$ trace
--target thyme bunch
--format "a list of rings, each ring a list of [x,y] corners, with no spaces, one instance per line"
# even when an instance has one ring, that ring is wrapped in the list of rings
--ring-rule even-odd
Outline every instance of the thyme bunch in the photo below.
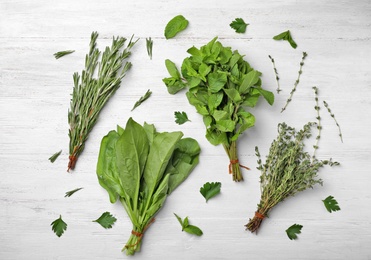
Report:
[[[132,37],[124,49],[127,39],[122,37],[113,37],[111,48],[107,46],[102,54],[97,47],[96,41],[98,37],[98,32],[91,32],[90,49],[85,59],[85,67],[80,76],[76,71],[73,75],[74,86],[68,114],[68,122],[70,126],[69,133],[70,140],[69,147],[69,156],[68,171],[74,168],[77,160],[83,149],[89,134],[95,124],[102,109],[109,99],[115,92],[120,87],[121,81],[131,66],[130,62],[124,61],[131,55],[130,50],[137,41],[132,41]],[[95,74],[97,69],[97,76]]]
[[[278,124],[278,136],[272,143],[270,147],[269,152],[264,163],[262,163],[260,153],[257,147],[255,149],[258,160],[258,168],[261,172],[260,182],[261,184],[261,199],[254,217],[246,224],[246,229],[252,232],[256,232],[260,226],[263,220],[268,214],[272,208],[287,198],[295,195],[300,192],[312,187],[317,184],[322,184],[322,180],[318,176],[319,169],[326,165],[338,165],[339,163],[328,160],[319,160],[308,153],[304,149],[306,140],[312,136],[311,131],[313,126],[318,124],[309,121],[299,132],[285,123]]]

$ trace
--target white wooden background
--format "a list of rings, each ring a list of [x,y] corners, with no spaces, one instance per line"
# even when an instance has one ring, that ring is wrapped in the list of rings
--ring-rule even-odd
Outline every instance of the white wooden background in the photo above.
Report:
[[[154,123],[160,132],[179,130],[199,141],[202,151],[199,165],[183,185],[172,194],[145,235],[141,252],[135,255],[135,259],[371,259],[370,127],[371,93],[371,0],[296,1],[290,0],[170,1],[126,1],[120,0],[100,1],[0,0],[0,138],[1,142],[0,163],[0,259],[127,259],[121,250],[130,235],[131,224],[122,206],[110,204],[106,191],[99,186],[95,172],[98,151],[101,138],[118,124],[124,125],[131,115],[136,121]],[[253,169],[244,173],[245,183],[233,183],[228,173],[228,161],[222,146],[214,147],[206,141],[201,117],[187,101],[183,92],[174,96],[169,95],[161,80],[168,75],[163,62],[167,57],[179,65],[187,55],[186,50],[193,45],[200,47],[214,37],[218,35],[223,44],[239,50],[254,67],[263,72],[263,86],[274,92],[276,85],[269,54],[275,58],[281,79],[282,91],[272,108],[262,101],[254,112],[258,123],[239,140],[240,161]],[[342,128],[344,143],[339,141],[337,128],[329,115],[322,109],[324,129],[318,153],[319,158],[333,158],[341,162],[341,167],[323,169],[320,173],[325,185],[304,192],[280,204],[264,222],[258,235],[245,231],[244,226],[253,215],[260,197],[259,182],[254,146],[258,145],[264,156],[276,133],[277,123],[284,121],[296,127],[315,119],[312,85],[320,88],[320,99],[328,102]],[[130,36],[134,34],[141,39],[134,48],[131,59],[133,67],[124,80],[121,87],[102,112],[99,121],[92,132],[73,173],[66,173],[68,157],[68,134],[67,114],[72,86],[72,74],[76,71],[81,72],[91,32],[96,30],[100,33],[98,44],[103,47],[109,44],[113,35]],[[166,23],[177,14],[183,14],[190,22],[189,27],[174,39],[165,40],[163,33]],[[303,51],[308,53],[300,84],[292,102],[282,115],[280,111],[294,83]],[[207,181],[222,181],[222,193],[206,204],[198,189]],[[204,231],[203,237],[195,237],[182,232],[173,212],[185,217]],[[92,221],[105,211],[109,211],[119,219],[112,229],[106,230]],[[271,40],[273,36],[290,28],[298,47],[294,51],[288,43]],[[51,230],[50,223],[61,215],[68,225],[67,231],[59,239]],[[241,17],[250,24],[245,34],[236,34],[228,25],[235,17]],[[326,210],[321,200],[332,194],[339,202],[341,211],[330,214]],[[284,231],[295,222],[304,226],[298,240],[290,241]],[[174,123],[173,112],[186,111],[192,121],[180,126]],[[153,91],[152,97],[131,113],[134,103],[148,88]],[[145,37],[154,38],[153,60],[149,60],[145,46]],[[74,48],[75,53],[57,60],[53,56],[54,52]],[[48,158],[61,148],[64,152],[53,165]],[[70,198],[64,198],[65,192],[78,187],[85,187]]]

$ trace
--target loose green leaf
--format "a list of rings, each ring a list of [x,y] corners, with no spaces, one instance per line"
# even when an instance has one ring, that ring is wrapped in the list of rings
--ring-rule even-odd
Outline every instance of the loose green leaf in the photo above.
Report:
[[[60,237],[61,237],[64,232],[67,228],[67,224],[63,221],[61,216],[61,214],[59,218],[55,220],[51,223],[52,229],[57,236]]]
[[[332,213],[334,211],[339,211],[340,209],[340,208],[337,201],[335,200],[333,196],[328,196],[326,199],[322,200],[328,212]]]
[[[82,188],[81,186],[81,188],[77,188],[73,190],[66,192],[64,197],[70,197],[71,196],[76,192],[84,188]]]
[[[146,45],[147,53],[151,60],[152,60],[152,55],[153,43],[153,39],[152,41],[151,37],[147,38],[146,39]]]
[[[203,187],[200,188],[200,192],[202,195],[206,200],[206,202],[211,198],[212,198],[218,194],[220,193],[221,187],[221,183],[219,182],[208,182],[204,184]]]
[[[236,18],[230,25],[231,28],[233,29],[238,33],[245,33],[246,29],[246,27],[250,24],[245,23],[243,19],[241,18]]]
[[[185,122],[190,121],[187,116],[186,112],[182,111],[184,112],[175,111],[177,112],[174,112],[175,118],[176,119],[175,122],[180,125],[184,124]]]
[[[297,239],[297,234],[300,234],[301,232],[301,230],[303,226],[298,224],[295,224],[291,226],[286,230],[287,236],[288,236],[290,240]]]
[[[103,228],[108,229],[112,228],[112,226],[116,221],[117,219],[108,212],[104,212],[99,218],[93,221],[99,223]]]
[[[180,74],[175,64],[175,63],[168,59],[166,59],[165,62],[166,67],[169,73],[173,78],[178,79],[180,78]]]
[[[134,105],[131,111],[132,111],[137,107],[139,106],[151,96],[152,92],[148,89],[144,96],[140,97],[140,98]]]
[[[56,59],[58,59],[64,56],[71,54],[72,53],[76,51],[74,50],[68,50],[64,51],[60,51],[53,54]]]
[[[49,159],[51,163],[54,163],[55,161],[59,156],[62,152],[62,150],[58,151],[60,152],[57,152],[50,157]]]
[[[297,48],[297,44],[296,43],[292,38],[290,31],[289,30],[284,32],[283,32],[273,37],[274,40],[285,40],[289,42],[292,47],[292,48],[296,49]]]
[[[174,37],[180,32],[186,29],[189,23],[184,16],[180,15],[179,15],[177,16],[176,16],[168,22],[165,28],[164,34],[166,39],[169,39]]]
[[[176,217],[182,228],[182,231],[184,231],[190,234],[198,236],[204,235],[203,234],[202,230],[198,227],[193,225],[189,225],[189,220],[187,216],[184,220],[184,222],[178,215],[174,213],[173,213]]]

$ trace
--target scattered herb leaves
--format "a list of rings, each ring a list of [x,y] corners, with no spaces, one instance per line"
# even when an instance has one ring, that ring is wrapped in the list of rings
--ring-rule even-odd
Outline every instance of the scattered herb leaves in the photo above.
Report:
[[[245,33],[246,29],[249,24],[245,23],[243,19],[241,18],[236,18],[235,20],[230,23],[230,27],[236,31],[238,33]]]
[[[60,237],[61,237],[64,232],[67,228],[67,224],[63,221],[61,216],[61,214],[59,218],[55,220],[51,223],[52,229],[57,236]]]
[[[67,51],[62,51],[54,53],[55,60],[56,59],[58,59],[62,57],[70,54],[76,51],[74,50],[65,50]]]
[[[297,234],[300,234],[301,232],[301,230],[303,226],[298,224],[295,224],[291,226],[286,230],[287,236],[288,236],[290,240],[294,240],[297,239]]]
[[[59,156],[62,152],[62,150],[58,151],[60,152],[57,152],[50,157],[49,159],[51,163],[54,163]]]
[[[340,209],[340,208],[337,201],[335,200],[333,196],[328,196],[326,199],[322,200],[328,212],[333,213],[331,212],[339,211]]]
[[[182,111],[184,112],[175,111],[177,112],[174,112],[175,120],[176,123],[180,125],[184,124],[185,123],[191,120],[189,120],[187,115],[186,112]]]
[[[148,89],[144,96],[140,97],[140,98],[134,105],[131,111],[132,111],[139,106],[151,96],[152,92]]]
[[[153,43],[153,39],[152,41],[151,37],[147,38],[146,39],[146,45],[147,53],[151,60],[152,60],[152,55]]]
[[[332,112],[330,108],[329,107],[328,103],[325,101],[323,101],[325,107],[329,113],[330,115],[334,120],[339,131],[339,136],[342,143],[343,141],[342,134],[340,126],[337,121],[334,114]]]
[[[203,233],[201,229],[199,227],[192,225],[189,224],[189,220],[187,216],[184,220],[183,222],[181,218],[181,217],[174,213],[175,216],[180,224],[182,228],[182,231],[184,231],[190,234],[194,235],[199,236],[203,235]]]
[[[64,197],[70,197],[71,196],[76,192],[84,188],[82,188],[81,186],[81,188],[77,188],[73,190],[66,192]]]
[[[99,218],[93,221],[99,223],[103,228],[108,229],[112,228],[112,226],[116,221],[117,219],[108,212],[104,212]]]
[[[273,37],[274,40],[284,40],[288,41],[292,48],[296,49],[297,48],[297,44],[296,43],[293,39],[289,30],[286,31],[281,33]]]
[[[218,194],[220,193],[221,187],[221,183],[219,182],[208,182],[204,184],[203,187],[200,188],[200,192],[202,195],[206,200],[206,202],[211,198],[212,198]]]
[[[171,19],[167,24],[165,28],[164,34],[166,39],[169,39],[174,37],[180,32],[186,29],[188,25],[189,22],[188,21],[184,16],[180,15],[178,15]]]

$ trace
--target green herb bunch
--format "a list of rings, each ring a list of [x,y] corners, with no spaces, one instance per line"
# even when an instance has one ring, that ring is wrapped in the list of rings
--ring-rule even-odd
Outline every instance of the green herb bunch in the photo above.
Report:
[[[68,122],[70,126],[69,133],[70,140],[69,149],[69,158],[68,171],[74,168],[77,160],[83,149],[89,134],[95,124],[102,109],[109,99],[115,92],[120,87],[121,81],[131,66],[131,62],[124,62],[131,54],[130,50],[136,42],[131,39],[124,49],[127,39],[122,37],[113,37],[112,43],[111,47],[106,47],[102,55],[95,44],[98,37],[98,33],[94,31],[91,35],[90,48],[89,52],[86,56],[85,61],[85,68],[80,75],[74,72],[73,78],[74,82],[74,86],[68,114]]]
[[[199,161],[200,148],[196,140],[189,138],[182,138],[183,132],[157,132],[154,126],[146,123],[142,126],[130,118],[127,123],[125,129],[118,126],[117,131],[111,131],[102,139],[97,166],[97,175],[100,184],[108,193],[112,204],[119,200],[125,209],[133,225],[131,236],[123,249],[129,256],[140,250],[144,232],[153,223],[155,214],[160,210],[166,199],[189,175]]]
[[[216,145],[223,144],[230,161],[230,173],[233,173],[233,181],[239,181],[243,180],[238,159],[237,142],[238,137],[247,129],[255,125],[255,117],[247,110],[256,106],[260,96],[263,96],[271,106],[274,101],[274,96],[272,92],[265,90],[261,87],[261,73],[250,66],[237,51],[232,51],[230,47],[224,47],[215,37],[212,41],[198,49],[194,46],[187,51],[191,56],[184,59],[182,64],[180,73],[174,63],[170,60],[166,60],[166,67],[171,77],[165,78],[163,80],[167,87],[169,93],[174,94],[186,87],[189,87],[186,95],[190,104],[194,106],[199,114],[203,115],[203,120],[206,127],[206,137],[211,144]]]
[[[264,218],[268,215],[269,211],[279,203],[283,201],[287,198],[307,189],[312,187],[317,184],[322,184],[322,180],[318,178],[318,171],[325,165],[336,165],[340,164],[331,160],[319,160],[304,150],[304,141],[311,137],[311,129],[317,123],[308,123],[298,132],[293,128],[284,123],[278,124],[278,137],[272,143],[264,164],[263,165],[258,148],[255,148],[258,159],[258,168],[261,172],[260,182],[261,184],[261,199],[254,217],[247,223],[246,228],[252,232],[256,232],[260,226]]]

